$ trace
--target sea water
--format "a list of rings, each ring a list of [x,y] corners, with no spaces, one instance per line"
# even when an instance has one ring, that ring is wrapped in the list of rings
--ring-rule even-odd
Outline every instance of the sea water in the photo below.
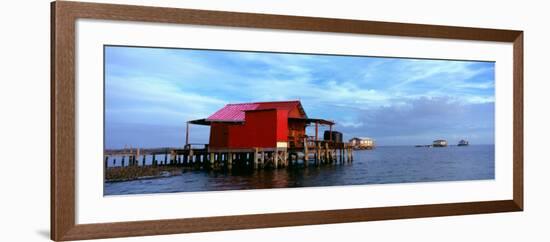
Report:
[[[472,145],[468,146],[453,146],[436,148],[428,147],[398,146],[380,146],[373,150],[353,150],[354,159],[353,163],[316,166],[312,163],[306,168],[300,166],[295,168],[271,170],[261,170],[207,171],[201,170],[187,171],[177,176],[120,182],[105,182],[104,187],[104,195],[136,194],[233,190],[304,187],[333,186],[399,183],[449,181],[480,180],[495,179],[494,145]]]

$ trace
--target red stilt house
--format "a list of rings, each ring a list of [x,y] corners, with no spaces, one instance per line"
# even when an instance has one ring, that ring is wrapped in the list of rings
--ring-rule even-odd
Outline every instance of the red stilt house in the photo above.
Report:
[[[309,119],[307,115],[299,101],[279,101],[277,102],[263,102],[232,104],[227,105],[205,119],[189,121],[190,124],[211,125],[209,144],[209,149],[238,149],[261,148],[299,148],[303,146],[304,138],[306,138],[306,126],[315,122],[317,140],[318,124],[331,126],[335,124],[331,121],[319,119]],[[186,141],[188,144],[188,136]]]

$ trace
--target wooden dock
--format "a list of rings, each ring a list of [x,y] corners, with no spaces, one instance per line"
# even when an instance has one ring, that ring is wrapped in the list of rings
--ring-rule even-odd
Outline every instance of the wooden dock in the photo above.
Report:
[[[347,163],[353,162],[353,148],[350,144],[304,138],[300,147],[272,148],[232,149],[213,149],[204,144],[190,144],[182,148],[129,149],[105,150],[104,155],[104,164],[106,169],[115,168],[116,158],[121,159],[119,163],[116,167],[178,167],[198,169],[275,169],[291,167],[307,167],[311,165],[319,166],[328,164]]]

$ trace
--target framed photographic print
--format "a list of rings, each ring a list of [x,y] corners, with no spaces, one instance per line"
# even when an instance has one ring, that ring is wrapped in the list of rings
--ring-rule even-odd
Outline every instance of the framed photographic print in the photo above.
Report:
[[[57,1],[52,3],[52,69],[51,240],[73,240],[365,221],[519,211],[523,209],[523,32],[519,31],[214,11]]]

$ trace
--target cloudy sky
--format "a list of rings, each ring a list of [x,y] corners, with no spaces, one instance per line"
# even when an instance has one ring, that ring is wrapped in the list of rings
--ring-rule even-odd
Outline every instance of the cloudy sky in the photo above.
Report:
[[[364,136],[374,138],[379,145],[403,145],[428,144],[437,139],[446,139],[452,144],[466,138],[473,144],[494,144],[494,62],[483,62],[319,55],[173,49],[124,47],[106,46],[105,54],[105,148],[120,148],[126,145],[134,147],[172,147],[183,146],[185,142],[185,121],[204,118],[229,103],[261,101],[301,100],[308,117],[336,120],[335,130],[343,132],[345,139]],[[192,126],[190,134],[191,143],[208,143],[208,127]],[[314,132],[312,128],[308,128],[308,133]]]

